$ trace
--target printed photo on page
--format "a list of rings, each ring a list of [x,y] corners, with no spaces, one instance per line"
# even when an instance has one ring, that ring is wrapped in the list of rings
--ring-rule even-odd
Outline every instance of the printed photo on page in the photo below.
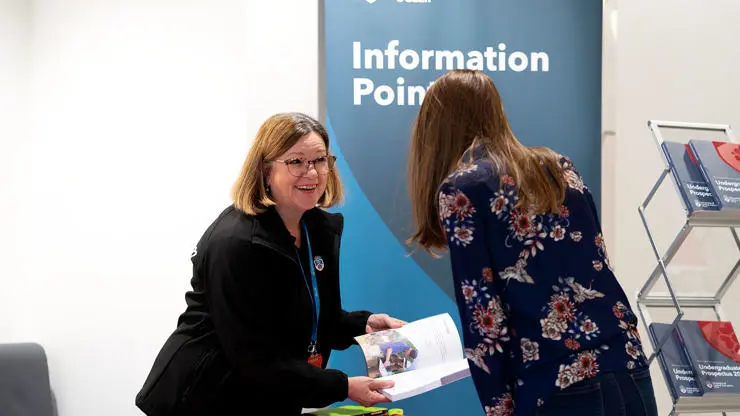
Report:
[[[395,380],[396,386],[383,392],[393,400],[398,400],[428,391],[470,375],[457,328],[449,314],[440,314],[409,323],[400,328],[387,330],[364,335],[355,338],[363,351],[367,369],[368,376],[372,378],[385,378]]]
[[[401,331],[392,329],[369,334],[356,338],[364,353],[369,377],[373,378],[384,377],[394,374],[398,374],[416,368],[415,362],[419,355],[419,351],[411,340]]]

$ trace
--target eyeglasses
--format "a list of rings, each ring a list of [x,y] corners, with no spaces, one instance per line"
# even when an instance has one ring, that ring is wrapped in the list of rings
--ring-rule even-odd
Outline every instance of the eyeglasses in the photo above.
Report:
[[[311,160],[307,160],[303,158],[293,158],[285,160],[275,160],[273,161],[283,163],[288,167],[288,171],[294,176],[301,177],[305,175],[309,170],[312,164],[318,174],[323,175],[327,174],[334,166],[336,156],[330,155],[324,155]]]

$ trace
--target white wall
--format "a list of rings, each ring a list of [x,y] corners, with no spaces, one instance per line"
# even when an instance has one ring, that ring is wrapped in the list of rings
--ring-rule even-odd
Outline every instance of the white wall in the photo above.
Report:
[[[740,54],[736,53],[740,32],[737,20],[740,15],[740,2],[733,0],[718,0],[699,2],[688,0],[655,0],[651,1],[607,0],[605,4],[606,23],[605,42],[605,85],[604,130],[616,130],[616,136],[604,135],[604,222],[607,241],[618,275],[631,297],[635,294],[652,269],[654,258],[637,210],[660,173],[663,163],[647,128],[647,120],[651,119],[731,124],[737,133],[740,129],[740,105],[737,98],[740,93]],[[702,274],[678,273],[681,269],[675,267],[673,277],[679,290],[705,292],[715,287],[739,255],[727,231],[711,230],[694,234],[686,244],[691,249],[680,252],[675,261],[684,265],[683,270],[707,268]],[[681,226],[681,212],[672,185],[669,181],[659,192],[654,206],[646,214],[658,238],[659,249],[663,251]],[[666,388],[656,362],[653,366],[653,376],[662,414],[667,414],[670,405]],[[740,328],[740,308],[729,301],[724,312]],[[654,319],[670,319],[671,315],[653,310]],[[728,295],[728,300],[738,297],[738,282]],[[667,137],[685,140],[687,136],[667,131]],[[687,317],[697,319],[697,312],[688,310]],[[715,264],[705,259],[717,257]],[[616,23],[616,31],[612,32],[612,23]],[[611,11],[617,9],[612,21]],[[642,337],[647,340],[645,329]]]
[[[15,220],[20,212],[19,208],[24,199],[20,182],[12,179],[27,174],[29,155],[29,131],[28,117],[30,108],[29,97],[29,87],[31,16],[30,4],[23,0],[0,0],[0,262],[3,266],[0,272],[0,281],[3,287],[0,292],[0,342],[12,340],[19,336],[17,329],[22,322],[24,316],[18,294],[13,291],[19,289],[18,282],[23,281],[22,266],[15,260],[20,252],[19,241],[20,225]]]
[[[61,416],[138,415],[133,402],[156,353],[184,309],[184,292],[189,286],[191,249],[210,222],[229,201],[229,190],[257,127],[270,113],[296,110],[318,115],[318,13],[316,3],[304,0],[254,2],[245,0],[132,0],[127,2],[84,0],[0,0],[0,86],[12,89],[0,95],[0,120],[18,120],[10,125],[0,122],[3,254],[0,331],[3,341],[38,341],[46,347]],[[24,156],[29,150],[33,164],[24,174],[7,182],[8,155]],[[31,127],[21,126],[14,100],[30,99],[32,115]],[[11,218],[17,224],[10,240],[5,232]],[[8,254],[20,254],[20,263],[5,262]],[[16,202],[24,210],[13,213]]]

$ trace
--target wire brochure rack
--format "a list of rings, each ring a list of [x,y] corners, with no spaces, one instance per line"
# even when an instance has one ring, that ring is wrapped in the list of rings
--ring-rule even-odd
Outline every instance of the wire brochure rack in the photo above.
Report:
[[[646,329],[652,322],[647,308],[674,308],[677,314],[671,323],[671,328],[662,339],[657,339],[649,329],[647,332],[654,351],[648,358],[648,364],[652,363],[684,315],[683,308],[712,308],[718,320],[727,320],[721,305],[722,300],[740,271],[740,257],[736,262],[729,273],[712,296],[693,293],[676,293],[666,268],[681,246],[694,228],[707,227],[728,228],[739,250],[740,250],[740,239],[735,229],[740,226],[740,221],[732,221],[704,216],[697,218],[690,214],[685,199],[681,198],[686,214],[686,220],[665,252],[661,253],[657,246],[645,215],[646,208],[665,179],[671,174],[669,163],[661,148],[664,140],[660,130],[662,128],[723,133],[727,142],[737,142],[729,125],[649,120],[647,124],[665,164],[665,167],[642,204],[637,208],[657,262],[649,277],[637,295],[636,302],[638,310]],[[677,415],[681,413],[703,413],[720,412],[725,416],[727,411],[740,411],[740,409],[727,409],[707,408],[687,410],[677,410],[678,397],[673,397],[673,405],[670,415]],[[661,275],[664,279],[669,294],[650,294]],[[673,179],[675,192],[679,192],[678,185]]]

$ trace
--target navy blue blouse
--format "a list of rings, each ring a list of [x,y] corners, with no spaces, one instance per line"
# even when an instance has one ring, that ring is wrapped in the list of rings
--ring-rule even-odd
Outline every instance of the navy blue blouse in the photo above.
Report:
[[[530,209],[517,208],[518,188],[512,177],[498,171],[480,146],[467,153],[462,164],[441,184],[437,208],[448,240],[457,305],[461,317],[465,353],[469,361],[472,377],[486,415],[531,415],[552,394],[604,371],[640,368],[647,365],[637,328],[637,319],[611,268],[594,202],[579,173],[567,157],[561,157],[560,161],[568,186],[565,199],[557,214],[538,215]]]

